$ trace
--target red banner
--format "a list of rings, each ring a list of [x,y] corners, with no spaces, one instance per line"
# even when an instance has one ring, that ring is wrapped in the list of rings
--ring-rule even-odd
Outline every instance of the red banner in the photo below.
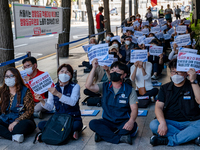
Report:
[[[157,0],[151,0],[151,3],[152,7],[156,6],[157,4]]]

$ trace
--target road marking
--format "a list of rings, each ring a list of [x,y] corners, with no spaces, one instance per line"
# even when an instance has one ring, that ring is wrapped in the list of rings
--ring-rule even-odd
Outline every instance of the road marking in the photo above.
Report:
[[[53,34],[49,35],[43,36],[33,37],[28,38],[30,39],[35,39],[44,38],[53,37],[55,35]]]
[[[85,37],[89,35],[87,34],[82,34],[80,35],[75,35],[74,34],[73,39],[77,39],[81,37]]]
[[[19,45],[13,47],[16,48],[28,45],[29,44],[23,44]]]

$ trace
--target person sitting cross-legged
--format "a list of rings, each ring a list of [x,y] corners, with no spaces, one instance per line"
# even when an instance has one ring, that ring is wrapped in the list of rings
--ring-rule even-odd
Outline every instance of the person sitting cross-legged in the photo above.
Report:
[[[195,140],[195,143],[200,146],[200,110],[199,106],[200,102],[200,88],[196,79],[197,75],[195,69],[191,68],[188,72],[183,72],[177,71],[177,59],[173,59],[169,64],[170,71],[171,75],[171,79],[172,81],[162,86],[161,86],[155,108],[156,119],[150,123],[150,128],[154,135],[151,137],[150,142],[153,146],[160,145],[176,146],[190,141]],[[188,75],[188,80],[187,78]]]
[[[95,132],[95,142],[100,142],[98,141],[104,140],[111,143],[117,144],[120,142],[132,144],[131,134],[136,133],[137,127],[136,118],[138,113],[138,109],[137,102],[138,102],[137,95],[134,89],[128,84],[123,81],[126,76],[128,71],[128,67],[124,64],[118,61],[113,63],[110,70],[110,81],[104,83],[94,84],[92,80],[94,76],[95,70],[98,66],[98,62],[96,58],[92,62],[93,67],[87,79],[85,84],[86,88],[94,92],[98,92],[102,94],[102,102],[103,114],[102,119],[95,119],[90,121],[89,125],[90,129]]]

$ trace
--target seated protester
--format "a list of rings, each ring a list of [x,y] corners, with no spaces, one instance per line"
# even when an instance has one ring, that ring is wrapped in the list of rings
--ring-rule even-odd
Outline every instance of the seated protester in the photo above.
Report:
[[[157,20],[153,20],[155,21],[150,25],[153,27],[157,26],[158,25]]]
[[[41,71],[37,68],[38,66],[37,67],[37,62],[36,58],[32,57],[27,57],[29,58],[25,58],[22,62],[24,71],[25,70],[27,74],[28,75],[24,77],[24,80],[27,82],[32,79],[33,79],[38,76],[44,73],[45,72]],[[47,111],[41,107],[41,105],[40,101],[36,99],[34,95],[34,91],[31,88],[28,83],[26,85],[30,90],[33,96],[33,98],[35,103],[34,112],[34,117],[37,117],[42,118],[42,111]],[[45,94],[41,94],[41,96],[42,96],[44,100],[45,98]]]
[[[160,145],[176,146],[194,140],[196,144],[200,146],[200,110],[199,106],[200,102],[200,88],[196,79],[197,75],[195,69],[191,68],[188,72],[181,72],[177,71],[176,67],[177,63],[177,59],[173,59],[169,64],[171,76],[172,81],[162,86],[161,87],[158,96],[158,100],[156,103],[155,110],[156,118],[158,119],[153,120],[150,124],[150,128],[155,136],[151,136],[150,142],[153,146]]]
[[[132,144],[131,134],[135,133],[137,129],[136,116],[137,118],[138,110],[137,102],[138,102],[136,93],[134,89],[128,84],[124,82],[124,79],[127,74],[128,70],[126,65],[119,62],[115,62],[111,65],[110,76],[110,82],[96,84],[92,84],[93,82],[92,80],[94,76],[95,70],[98,65],[97,59],[94,59],[92,63],[93,67],[87,79],[85,84],[86,88],[94,92],[102,93],[103,97],[102,98],[102,104],[103,112],[102,119],[95,119],[90,121],[89,125],[91,130],[95,132],[95,142],[100,142],[98,141],[104,140],[111,143],[118,144],[119,142],[123,142],[127,143]]]
[[[112,32],[109,32],[106,37],[105,43],[110,43],[111,38],[115,36],[114,35]]]
[[[58,68],[57,72],[58,78],[59,80],[55,87],[49,88],[48,91],[48,98],[46,102],[44,100],[40,95],[36,94],[37,99],[39,99],[43,108],[49,111],[52,111],[55,105],[56,112],[55,113],[67,114],[71,115],[74,119],[73,130],[72,128],[73,133],[73,137],[74,139],[78,139],[78,132],[82,130],[83,125],[79,105],[80,91],[80,87],[79,85],[72,82],[73,72],[73,68],[68,64],[63,64]],[[41,131],[42,130],[47,122],[48,121],[43,121],[39,122],[38,127]]]
[[[149,96],[150,99],[150,97],[154,97],[158,94],[158,90],[157,88],[153,88],[152,81],[151,83],[151,78],[152,64],[149,62],[144,62],[138,61],[134,63],[135,64],[131,66],[131,73],[130,77],[131,81],[135,82],[136,86],[136,92],[138,96]],[[143,88],[141,87],[145,87],[146,93],[144,95],[140,95],[138,90],[140,90],[137,88]]]
[[[96,38],[95,37],[91,37],[89,41],[89,44],[93,44],[96,45],[97,43]]]
[[[141,15],[140,14],[136,14],[136,21],[141,22],[142,18],[141,20]]]
[[[19,72],[16,68],[8,68],[4,73],[4,81],[2,87],[0,87],[1,102],[0,105],[1,109],[0,122],[0,136],[10,140],[16,141],[20,143],[24,141],[24,135],[32,134],[31,133],[35,131],[36,125],[32,117],[34,110],[34,103],[32,94],[30,90],[26,86]]]
[[[129,26],[127,27],[132,26],[132,24],[135,20],[136,19],[134,15],[132,17],[131,15],[127,21],[127,26]]]
[[[174,43],[173,48],[168,57],[169,60],[173,60],[173,59],[177,58],[178,54],[178,48],[177,50],[178,46],[176,43]]]
[[[125,63],[126,54],[124,50],[123,52],[122,49],[120,54],[119,50],[118,46],[117,46],[114,44],[110,46],[109,49],[109,53],[114,55],[114,58],[117,58],[117,62],[118,61]]]

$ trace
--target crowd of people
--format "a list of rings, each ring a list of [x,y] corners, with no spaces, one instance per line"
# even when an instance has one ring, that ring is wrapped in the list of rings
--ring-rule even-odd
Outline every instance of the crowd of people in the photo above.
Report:
[[[155,105],[155,112],[156,118],[150,124],[150,128],[153,134],[150,140],[150,144],[154,146],[161,145],[176,146],[194,140],[197,145],[200,145],[200,110],[199,106],[200,102],[200,90],[195,69],[191,68],[188,72],[177,71],[177,55],[180,47],[194,49],[195,45],[190,24],[186,24],[185,19],[178,21],[175,26],[169,16],[171,13],[168,5],[168,9],[165,13],[165,20],[151,20],[148,13],[146,16],[148,24],[140,18],[140,13],[123,22],[123,35],[119,38],[112,33],[107,34],[105,40],[103,36],[99,35],[98,41],[94,38],[90,38],[90,44],[96,45],[100,43],[108,43],[109,48],[108,53],[114,56],[113,62],[110,67],[106,66],[100,66],[96,57],[90,63],[83,61],[83,65],[89,68],[90,72],[86,80],[84,94],[90,97],[101,97],[101,105],[103,109],[102,119],[94,119],[90,121],[89,126],[91,130],[95,132],[95,142],[105,141],[116,144],[123,142],[124,143],[132,144],[132,138],[137,133],[138,127],[136,120],[138,113],[138,109],[143,102],[138,99],[139,96],[148,96],[149,99],[154,98],[158,95]],[[41,117],[41,111],[51,111],[55,106],[55,113],[71,115],[74,119],[71,136],[74,139],[78,139],[78,134],[81,130],[83,126],[79,104],[80,94],[80,86],[72,82],[73,74],[73,69],[70,64],[62,64],[57,71],[58,80],[54,87],[49,88],[48,92],[40,95],[35,93],[27,83],[45,72],[38,70],[37,61],[34,57],[29,57],[22,61],[23,67],[27,74],[23,80],[19,71],[15,68],[10,68],[5,71],[3,85],[0,89],[0,94],[1,98],[0,105],[1,110],[0,121],[0,136],[10,140],[19,142],[23,142],[25,136],[33,132],[36,127],[34,117]],[[165,63],[168,63],[171,81],[160,88],[154,88],[151,79],[158,79],[162,72]],[[131,56],[132,50],[147,50],[148,61],[141,61],[131,62]],[[174,43],[174,38],[185,34],[189,34],[191,39],[191,43],[179,46],[179,43]],[[150,46],[159,46],[163,47],[163,51],[159,56],[151,55],[149,51]],[[103,28],[103,25],[106,20],[102,17],[103,8],[100,7],[99,19],[100,19],[98,28]],[[176,30],[179,25],[186,27],[185,33],[177,33]],[[48,121],[41,121],[37,126],[42,131]],[[168,34],[170,38],[167,39],[163,36],[159,37],[157,33],[164,34]],[[153,32],[153,27],[159,27],[159,30]],[[145,36],[142,41],[139,40],[141,36]],[[170,54],[168,56],[168,50],[172,47]],[[135,87],[134,89],[131,82],[135,82]],[[41,140],[38,134],[37,140]],[[174,28],[174,32],[168,32],[173,30]],[[175,44],[170,45],[171,42]]]

